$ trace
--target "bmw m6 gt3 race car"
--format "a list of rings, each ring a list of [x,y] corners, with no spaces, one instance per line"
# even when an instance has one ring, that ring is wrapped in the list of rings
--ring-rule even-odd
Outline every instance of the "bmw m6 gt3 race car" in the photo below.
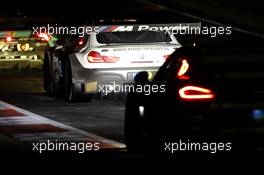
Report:
[[[194,48],[182,47],[174,52],[166,61],[156,74],[152,81],[147,80],[147,72],[139,72],[135,78],[136,86],[164,86],[166,91],[158,92],[153,92],[147,95],[142,92],[130,92],[127,97],[125,116],[125,140],[128,151],[134,152],[147,151],[168,153],[183,152],[199,152],[203,151],[212,153],[211,149],[215,149],[213,153],[218,152],[230,152],[235,153],[241,151],[245,153],[263,150],[264,146],[263,137],[264,132],[263,128],[264,124],[263,86],[264,76],[263,67],[264,65],[263,58],[257,56],[256,49],[252,48],[254,52],[246,51],[240,56],[227,56],[219,52],[211,57],[201,54]],[[228,52],[229,55],[235,49],[231,47]],[[253,57],[249,57],[248,53],[254,53]],[[182,145],[184,145],[184,151],[180,150]],[[201,147],[205,144],[205,148]]]
[[[86,98],[89,102],[92,94],[102,93],[104,91],[100,91],[100,85],[107,84],[110,89],[112,84],[124,84],[132,82],[134,77],[138,72],[143,71],[149,72],[149,78],[151,78],[166,59],[176,49],[181,47],[174,36],[163,31],[127,31],[128,28],[121,26],[124,30],[116,30],[118,26],[104,26],[100,32],[92,32],[82,37],[71,35],[64,36],[63,38],[58,40],[57,46],[47,49],[45,54],[44,65],[44,84],[46,92],[51,93],[59,93],[64,94],[66,101],[78,101],[79,99]]]

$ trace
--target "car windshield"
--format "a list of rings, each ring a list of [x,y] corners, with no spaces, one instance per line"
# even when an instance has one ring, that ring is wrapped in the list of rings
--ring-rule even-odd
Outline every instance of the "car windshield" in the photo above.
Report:
[[[102,44],[117,43],[141,43],[160,42],[170,42],[171,40],[171,39],[166,33],[162,32],[110,32],[102,32],[98,34],[97,35],[97,41]]]

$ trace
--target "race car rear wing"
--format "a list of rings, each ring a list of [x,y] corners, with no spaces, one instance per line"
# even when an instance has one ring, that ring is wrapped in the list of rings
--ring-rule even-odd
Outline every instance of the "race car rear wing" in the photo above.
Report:
[[[123,32],[142,31],[149,31],[164,32],[173,33],[175,34],[181,32],[187,32],[193,30],[198,30],[201,28],[201,24],[200,22],[198,23],[178,23],[160,24],[145,24],[127,25],[107,25],[97,26],[93,26],[94,32],[98,33],[101,32]]]

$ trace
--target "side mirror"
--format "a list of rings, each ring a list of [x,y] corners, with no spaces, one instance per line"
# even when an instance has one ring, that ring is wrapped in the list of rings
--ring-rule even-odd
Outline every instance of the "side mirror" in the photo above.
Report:
[[[136,75],[134,78],[134,81],[138,84],[147,84],[149,82],[148,77],[148,72],[144,71],[140,72],[137,74]]]
[[[61,38],[57,40],[56,43],[58,46],[61,46],[65,44],[65,39],[63,38]]]

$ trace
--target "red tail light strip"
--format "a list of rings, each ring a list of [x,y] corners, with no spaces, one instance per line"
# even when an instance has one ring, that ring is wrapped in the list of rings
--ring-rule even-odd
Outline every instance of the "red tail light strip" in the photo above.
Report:
[[[179,94],[182,99],[193,100],[197,100],[201,99],[199,100],[206,99],[213,99],[215,97],[211,90],[205,88],[194,86],[186,86],[184,87],[179,90]]]
[[[183,59],[182,62],[182,64],[178,72],[177,76],[180,77],[184,75],[188,70],[189,69],[189,65],[186,59]]]
[[[95,51],[91,51],[88,55],[88,62],[93,63],[113,63],[117,62],[120,58],[115,56],[104,56],[99,53]]]

